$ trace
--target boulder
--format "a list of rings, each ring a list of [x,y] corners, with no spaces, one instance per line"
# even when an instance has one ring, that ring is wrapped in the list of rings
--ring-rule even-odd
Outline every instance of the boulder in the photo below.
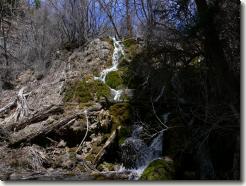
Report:
[[[153,161],[152,161],[147,167],[144,171],[140,178],[140,180],[154,181],[163,180],[170,180],[174,178],[174,166],[172,161],[167,159],[158,159]]]

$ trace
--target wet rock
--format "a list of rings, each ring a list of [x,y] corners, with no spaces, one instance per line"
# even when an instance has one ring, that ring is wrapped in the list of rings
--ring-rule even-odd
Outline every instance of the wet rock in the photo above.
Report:
[[[148,158],[149,158],[149,149],[147,145],[140,139],[131,138],[127,138],[120,148],[121,148],[121,160],[126,168],[135,168],[143,166]]]
[[[163,159],[159,159],[152,161],[144,171],[140,178],[140,180],[146,180],[151,181],[156,180],[154,181],[163,180],[169,180],[173,179],[174,175],[174,169],[173,162],[171,161],[167,161]]]

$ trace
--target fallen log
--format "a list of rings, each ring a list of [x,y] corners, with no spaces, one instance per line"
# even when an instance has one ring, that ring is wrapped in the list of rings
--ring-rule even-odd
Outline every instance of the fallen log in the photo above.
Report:
[[[61,113],[65,112],[64,111],[63,107],[59,105],[52,105],[50,106],[39,111],[38,111],[28,118],[20,122],[16,122],[7,124],[5,127],[8,130],[14,131],[18,131],[22,129],[31,124],[43,121],[47,119],[48,119],[49,116]]]
[[[0,114],[6,112],[11,109],[11,108],[16,106],[17,102],[17,99],[13,99],[15,100],[11,102],[2,108],[0,110]]]
[[[61,127],[65,125],[70,122],[70,124],[74,123],[70,121],[76,119],[81,115],[84,113],[79,113],[63,119],[59,121],[51,120],[47,119],[47,120],[42,122],[33,124],[28,126],[21,130],[10,135],[9,140],[9,146],[15,146],[21,143],[26,143],[31,141],[38,137],[42,136],[44,137],[46,136],[53,131],[55,131],[59,129]]]

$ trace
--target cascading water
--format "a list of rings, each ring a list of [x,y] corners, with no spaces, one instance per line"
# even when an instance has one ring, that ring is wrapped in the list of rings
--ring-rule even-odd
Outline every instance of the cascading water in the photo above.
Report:
[[[123,165],[117,172],[131,172],[130,180],[138,180],[141,175],[150,162],[162,156],[163,131],[156,134],[156,136],[148,146],[141,138],[140,135],[143,131],[143,126],[136,126],[133,131],[131,137],[127,138],[121,146],[121,153],[122,151],[121,157]],[[125,55],[122,44],[113,37],[114,50],[112,58],[112,66],[106,69],[101,72],[99,77],[95,77],[95,80],[99,80],[106,84],[106,78],[109,73],[118,70],[118,66],[120,61],[120,58]],[[113,96],[115,101],[120,101],[121,96],[124,90],[120,89],[121,90],[115,90],[110,87],[111,93]],[[166,115],[164,120],[167,120],[168,115]]]
[[[149,164],[151,162],[156,159],[160,158],[162,155],[163,132],[163,131],[156,134],[156,136],[148,146],[140,137],[141,132],[143,131],[143,127],[142,126],[138,126],[132,131],[132,136],[126,139],[125,142],[121,145],[122,153],[122,161],[124,165],[126,170],[130,170],[131,171],[133,176],[129,179],[137,179],[140,177],[144,170]]]
[[[113,42],[114,48],[112,59],[112,66],[109,68],[105,69],[101,72],[99,77],[95,77],[95,80],[99,80],[103,82],[104,84],[106,81],[106,77],[110,72],[117,71],[118,69],[119,62],[121,57],[125,55],[122,44],[121,45],[120,41],[117,41],[115,37],[112,38]],[[113,96],[115,101],[120,101],[120,98],[123,92],[123,90],[118,90],[112,89],[110,86],[111,93]]]

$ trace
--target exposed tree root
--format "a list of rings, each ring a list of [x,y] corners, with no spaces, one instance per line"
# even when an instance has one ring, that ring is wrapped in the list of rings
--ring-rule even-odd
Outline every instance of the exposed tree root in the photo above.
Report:
[[[20,120],[25,117],[26,117],[30,114],[30,110],[27,103],[26,97],[24,93],[25,87],[24,87],[22,88],[21,88],[17,96],[17,106],[16,111],[14,115],[15,121],[16,122]]]
[[[8,112],[11,109],[16,107],[15,113],[9,117],[6,121],[9,122],[13,120],[15,121],[13,122],[17,122],[21,120],[26,117],[28,117],[31,112],[30,111],[27,101],[26,97],[31,93],[24,94],[24,89],[25,91],[26,87],[22,87],[18,93],[17,98],[13,99],[15,100],[11,102],[4,107],[0,109],[0,113]]]
[[[81,147],[83,144],[87,136],[89,129],[89,122],[87,112],[87,110],[85,110],[84,113],[86,118],[87,128],[85,135],[83,139],[79,145],[76,151],[76,154],[81,148]]]

